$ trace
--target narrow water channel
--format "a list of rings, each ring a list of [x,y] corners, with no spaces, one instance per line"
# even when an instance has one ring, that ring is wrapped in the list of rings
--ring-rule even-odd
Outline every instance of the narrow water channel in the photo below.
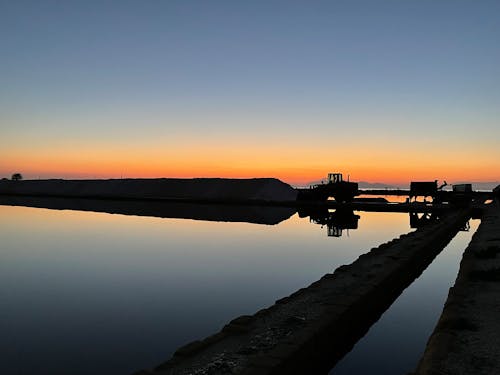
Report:
[[[339,363],[330,371],[329,375],[377,374],[392,375],[399,375],[406,374],[414,370],[425,349],[426,343],[438,320],[447,297],[449,288],[454,284],[458,271],[463,252],[470,241],[480,222],[479,220],[470,220],[470,231],[461,231],[436,258],[417,280],[410,285],[372,327],[369,331]]]

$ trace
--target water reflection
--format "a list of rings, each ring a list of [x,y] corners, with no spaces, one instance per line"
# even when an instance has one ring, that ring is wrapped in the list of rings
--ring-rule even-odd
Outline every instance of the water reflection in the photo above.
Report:
[[[434,222],[439,220],[439,214],[430,212],[423,213],[410,212],[410,227],[418,229]],[[468,220],[461,229],[460,227],[460,231],[467,232],[470,230],[470,223]]]
[[[464,225],[460,230],[462,232],[469,232],[471,228],[470,221],[471,220],[467,221]]]
[[[169,218],[177,218],[210,221],[239,222],[273,225],[277,224],[289,218],[297,211],[293,207],[274,207],[251,205],[242,206],[234,205],[225,205],[181,203],[158,201],[124,200],[69,199],[65,198],[57,198],[0,196],[0,205],[19,206],[66,210],[101,212],[115,214]]]
[[[350,263],[371,248],[408,231],[407,213],[363,213],[362,226],[348,237],[344,236],[333,241],[304,219],[295,215],[277,225],[259,225],[237,222],[221,222],[107,214],[81,211],[44,209],[0,205],[0,260],[0,297],[2,304],[0,315],[0,330],[1,374],[80,375],[105,373],[109,375],[127,374],[139,369],[153,367],[168,358],[176,348],[190,341],[211,335],[236,316],[253,313],[313,282],[341,265]],[[131,207],[125,202],[118,202],[118,206]]]
[[[0,196],[0,205],[11,206],[20,206],[64,210],[87,211],[136,216],[143,216],[165,218],[171,218],[226,222],[244,222],[258,224],[275,225],[289,219],[297,210],[291,207],[281,207],[250,205],[226,205],[183,203],[159,201],[82,199],[31,197]],[[353,209],[342,207],[332,210],[325,207],[317,207],[313,208],[298,208],[299,218],[309,217],[310,222],[327,228],[327,237],[341,237],[345,231],[358,229],[358,222],[361,216],[354,213]],[[420,228],[439,219],[439,214],[432,212],[419,213],[409,212],[410,228]]]
[[[427,225],[436,221],[440,218],[439,217],[436,213],[431,212],[419,213],[415,212],[411,212],[409,213],[410,221],[410,227],[413,228],[417,229]]]
[[[360,215],[354,213],[353,209],[345,208],[339,208],[335,210],[329,210],[326,208],[317,208],[315,209],[299,209],[298,211],[299,217],[309,217],[310,222],[321,226],[322,229],[325,225],[327,228],[327,236],[332,237],[341,237],[346,230],[349,235],[349,230],[358,230],[358,223],[361,217]],[[440,218],[439,214],[434,212],[426,212],[422,213],[416,212],[408,212],[410,229],[418,229],[435,222]],[[460,231],[468,231],[470,227],[468,221]]]
[[[325,225],[327,228],[327,235],[330,237],[341,237],[344,230],[353,230],[358,229],[358,221],[361,216],[354,214],[353,209],[344,208],[340,208],[334,211],[331,211],[326,208],[322,209],[310,210],[299,210],[299,217],[305,217],[309,216],[311,222],[319,225],[323,228]]]

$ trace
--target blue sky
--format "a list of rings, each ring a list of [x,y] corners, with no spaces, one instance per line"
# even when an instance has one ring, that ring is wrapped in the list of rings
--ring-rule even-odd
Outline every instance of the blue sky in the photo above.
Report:
[[[23,1],[0,1],[0,130],[10,155],[31,153],[33,158],[51,156],[47,163],[69,151],[58,148],[61,143],[73,144],[84,153],[119,144],[123,150],[129,145],[138,158],[147,159],[153,149],[160,158],[161,142],[191,156],[197,151],[185,139],[192,139],[194,144],[213,145],[213,151],[223,152],[225,145],[248,147],[252,142],[260,159],[275,156],[259,146],[259,139],[266,138],[285,150],[305,144],[308,155],[315,146],[323,148],[335,143],[340,152],[361,144],[365,153],[387,161],[379,152],[380,147],[399,152],[395,144],[406,145],[409,160],[418,160],[421,147],[415,147],[417,141],[430,148],[449,148],[449,154],[455,158],[468,144],[472,153],[479,154],[478,163],[499,158],[500,50],[500,2],[496,1]],[[13,156],[7,165],[0,164],[0,174],[25,165]],[[246,169],[250,159],[233,158],[234,168]],[[352,165],[345,159],[339,167],[361,171],[358,159]],[[300,167],[321,169],[312,155]],[[442,162],[430,167],[440,171],[448,164]],[[51,171],[63,175],[69,171],[54,167]],[[371,138],[379,145],[367,152]],[[463,178],[479,178],[464,170]],[[279,165],[271,166],[261,173],[271,173]],[[435,156],[441,158],[448,153],[441,149]],[[169,169],[160,167],[158,173],[169,174]],[[485,178],[500,177],[498,170]],[[342,157],[333,154],[331,164]],[[195,155],[201,162],[207,155]]]

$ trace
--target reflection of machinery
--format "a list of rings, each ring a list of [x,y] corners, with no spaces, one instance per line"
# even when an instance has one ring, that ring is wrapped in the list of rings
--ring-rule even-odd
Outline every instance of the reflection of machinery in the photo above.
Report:
[[[420,214],[415,212],[410,212],[410,227],[417,229],[425,226],[426,225],[439,220],[439,216],[435,213],[428,213],[430,212]],[[470,224],[468,220],[461,229],[460,227],[460,231],[470,231]]]
[[[422,227],[437,220],[438,216],[434,213],[430,213],[430,212],[420,214],[416,212],[411,212],[409,213],[410,219],[410,226],[411,228],[415,228],[417,229]]]
[[[470,228],[470,223],[468,220],[461,229],[460,227],[460,231],[469,232]]]
[[[329,173],[328,175],[327,184],[323,183],[311,186],[309,189],[302,189],[298,191],[298,200],[326,200],[330,197],[332,197],[338,202],[351,202],[355,196],[359,194],[358,189],[358,184],[350,181],[344,181],[341,173]]]
[[[328,209],[321,209],[323,210],[303,211],[299,211],[299,216],[301,217],[310,216],[310,221],[323,227],[325,224],[327,227],[327,232],[328,236],[338,237],[342,236],[342,231],[345,229],[357,229],[360,216],[354,214],[353,210],[349,209],[338,209],[333,212],[328,211]]]

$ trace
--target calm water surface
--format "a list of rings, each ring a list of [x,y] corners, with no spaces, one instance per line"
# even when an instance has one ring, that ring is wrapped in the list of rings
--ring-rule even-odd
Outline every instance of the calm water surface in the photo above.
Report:
[[[352,230],[341,237],[327,237],[327,228],[311,224],[308,218],[299,218],[297,214],[275,226],[232,222],[216,222],[117,215],[102,213],[22,207],[0,206],[0,235],[2,240],[0,270],[0,328],[1,374],[128,374],[138,369],[152,367],[169,358],[178,346],[216,332],[231,319],[242,314],[250,314],[307,285],[341,265],[350,263],[371,248],[410,230],[408,215],[399,213],[361,213],[358,230]]]

